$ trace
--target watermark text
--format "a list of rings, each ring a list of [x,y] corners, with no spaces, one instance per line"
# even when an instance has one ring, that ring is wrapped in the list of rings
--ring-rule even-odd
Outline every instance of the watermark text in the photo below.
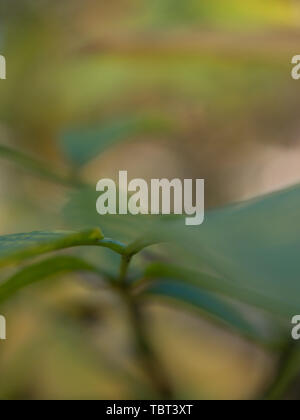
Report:
[[[300,340],[300,315],[295,315],[292,319],[292,325],[294,325],[294,327],[292,329],[292,338],[295,340]]]
[[[6,58],[2,55],[0,55],[0,78],[1,80],[5,80],[6,78]]]
[[[101,179],[97,184],[96,190],[101,193],[96,204],[97,212],[101,215],[109,214],[114,215],[118,214],[125,215],[129,214],[134,215],[144,214],[142,215],[168,215],[172,214],[179,215],[186,215],[185,222],[186,226],[194,226],[201,225],[204,220],[204,179],[186,179],[182,181],[178,179],[169,180],[165,179],[152,179],[149,184],[143,179],[134,179],[128,182],[128,175],[127,171],[119,171],[119,186],[111,179]]]
[[[4,316],[0,315],[0,340],[6,340],[6,320]]]

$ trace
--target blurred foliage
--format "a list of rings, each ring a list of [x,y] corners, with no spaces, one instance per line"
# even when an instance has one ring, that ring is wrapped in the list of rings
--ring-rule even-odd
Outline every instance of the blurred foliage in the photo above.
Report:
[[[4,269],[0,289],[1,310],[12,322],[10,339],[0,349],[0,398],[149,398],[156,396],[153,385],[136,359],[134,339],[124,302],[109,289],[118,282],[120,262],[129,250],[138,252],[131,264],[128,279],[130,289],[144,308],[142,313],[152,345],[154,382],[159,360],[171,382],[174,395],[179,398],[253,398],[265,395],[271,399],[298,394],[299,350],[288,342],[291,318],[299,309],[299,224],[298,219],[299,187],[289,188],[254,200],[209,211],[204,225],[197,229],[186,229],[181,218],[114,216],[101,217],[95,212],[96,192],[93,186],[100,177],[114,177],[121,168],[143,178],[172,177],[205,178],[207,207],[211,208],[282,187],[300,179],[297,167],[292,172],[286,154],[291,150],[299,154],[298,87],[289,77],[291,55],[296,54],[299,43],[299,2],[278,0],[255,1],[221,0],[153,0],[73,1],[0,0],[0,46],[8,61],[8,80],[0,84],[1,232],[38,232],[0,237],[0,265],[18,264]],[[271,182],[265,180],[274,152],[282,158],[271,174]],[[97,227],[104,231],[95,236],[84,229]],[[63,250],[60,256],[44,255],[56,250]],[[67,248],[76,245],[87,245],[71,252]],[[78,233],[53,232],[57,228]],[[144,246],[163,241],[168,245]],[[159,383],[161,390],[169,384]],[[17,292],[18,296],[5,302]]]

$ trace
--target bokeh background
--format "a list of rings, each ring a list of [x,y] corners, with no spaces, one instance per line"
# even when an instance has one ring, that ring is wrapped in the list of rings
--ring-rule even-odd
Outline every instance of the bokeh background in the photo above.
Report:
[[[112,0],[108,2],[100,0],[0,0],[0,50],[7,58],[7,81],[0,81],[0,143],[36,159],[56,173],[94,185],[101,178],[116,178],[119,170],[128,170],[130,178],[206,178],[206,211],[290,186],[300,181],[300,129],[298,111],[300,104],[300,84],[291,79],[291,57],[299,52],[300,32],[300,2],[295,0]],[[0,309],[8,321],[9,341],[0,344],[0,398],[18,399],[77,398],[153,398],[149,385],[135,364],[130,341],[130,332],[121,302],[107,290],[89,291],[79,275],[60,278],[52,282],[29,289]],[[276,372],[280,355],[224,329],[189,311],[155,302],[146,307],[153,344],[171,379],[178,398],[251,399],[262,395]],[[49,229],[64,229],[74,225],[85,225],[84,208],[77,212],[78,201],[68,205],[72,193],[68,188],[49,181],[10,161],[3,158],[0,168],[0,234]],[[116,262],[112,256],[100,251],[103,264],[114,269]],[[269,331],[271,327],[253,310],[249,317]]]

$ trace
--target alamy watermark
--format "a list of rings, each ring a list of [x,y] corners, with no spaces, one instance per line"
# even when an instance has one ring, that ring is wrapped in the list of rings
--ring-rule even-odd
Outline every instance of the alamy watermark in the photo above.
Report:
[[[294,65],[291,72],[291,75],[294,80],[299,80],[300,78],[300,55],[296,55],[292,57],[291,63]]]
[[[4,316],[0,315],[0,340],[6,340],[6,320]]]
[[[134,215],[161,215],[168,215],[172,214],[179,215],[186,215],[185,222],[186,226],[194,226],[201,225],[204,220],[204,179],[185,179],[182,181],[178,179],[169,180],[165,179],[152,179],[149,184],[143,179],[134,179],[128,182],[128,175],[127,171],[120,171],[118,187],[112,179],[101,179],[97,184],[96,190],[101,193],[96,204],[97,212],[101,215],[109,214],[114,215],[118,214],[125,215],[129,214]]]
[[[292,329],[292,338],[295,340],[300,340],[300,315],[295,315],[292,319],[291,323],[294,325]]]
[[[5,80],[6,78],[6,58],[2,55],[0,55],[0,79]]]

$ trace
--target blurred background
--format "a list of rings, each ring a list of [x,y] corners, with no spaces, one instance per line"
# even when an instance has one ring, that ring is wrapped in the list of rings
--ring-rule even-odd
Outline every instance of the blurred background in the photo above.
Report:
[[[7,58],[7,81],[0,81],[0,143],[38,160],[57,174],[94,185],[101,178],[116,178],[119,170],[128,170],[130,178],[206,178],[206,206],[208,210],[296,184],[300,179],[300,128],[298,114],[300,103],[300,84],[291,79],[291,57],[299,52],[300,34],[300,2],[296,0],[112,0],[108,2],[100,0],[0,0],[0,52]],[[71,398],[135,399],[153,397],[147,381],[134,363],[130,341],[130,335],[121,302],[108,291],[90,292],[83,283],[89,280],[72,275],[29,289],[0,309],[8,319],[9,341],[0,344],[0,398],[18,399]],[[148,305],[146,310],[154,345],[171,379],[178,398],[240,399],[258,397],[273,374],[277,360],[276,355],[189,312],[155,302]],[[0,160],[0,234],[47,229],[63,229],[72,225],[73,214],[64,211],[72,193],[67,186],[58,185],[36,176],[7,160]],[[103,263],[113,267],[115,262],[110,255],[102,254]]]

